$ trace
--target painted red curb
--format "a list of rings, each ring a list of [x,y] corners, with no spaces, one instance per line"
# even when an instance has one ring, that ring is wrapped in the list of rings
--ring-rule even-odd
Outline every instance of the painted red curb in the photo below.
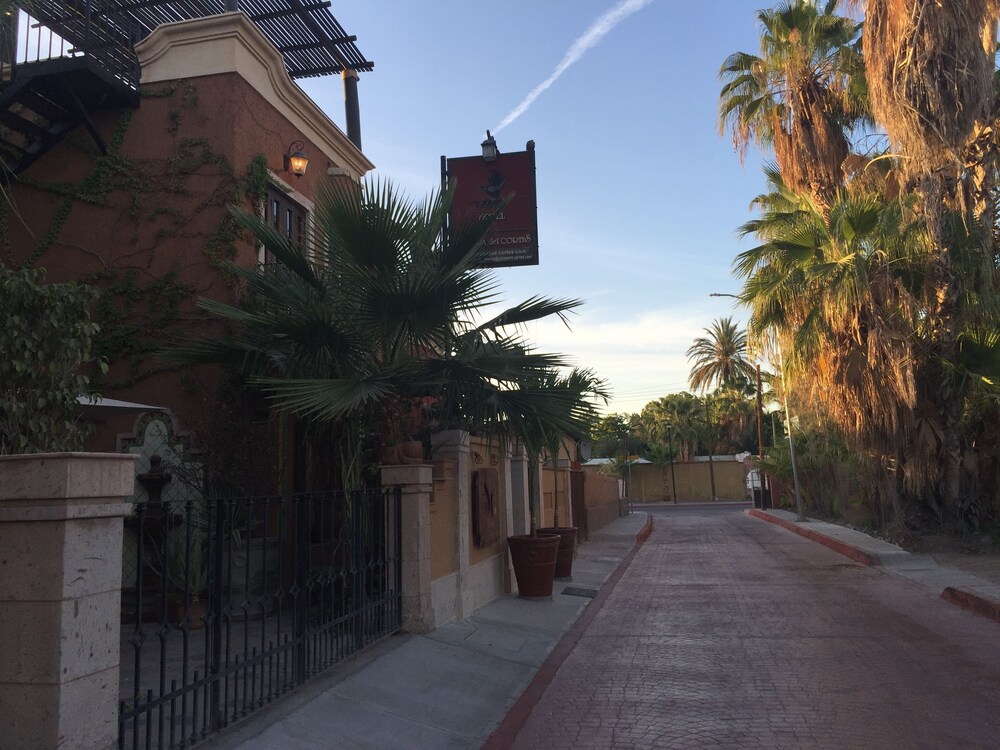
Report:
[[[845,542],[824,535],[811,529],[754,508],[746,510],[747,514],[759,519],[778,525],[804,537],[823,545],[855,561],[867,566],[881,566],[881,560],[877,553],[866,552]]]
[[[995,600],[952,587],[947,587],[941,592],[941,597],[952,604],[986,617],[1000,623],[1000,601]]]
[[[589,625],[594,620],[617,583],[629,566],[640,548],[650,535],[653,527],[652,515],[647,513],[647,521],[636,537],[636,544],[602,585],[597,595],[587,606],[579,618],[557,643],[524,691],[483,745],[481,750],[509,750],[513,748],[517,735],[551,683],[562,664],[576,646]]]
[[[867,566],[881,566],[881,561],[877,553],[868,553],[839,540],[834,539],[789,521],[766,513],[758,509],[748,509],[747,514],[759,519],[774,523],[831,549]],[[949,603],[993,620],[1000,623],[1000,601],[948,586],[939,595]]]

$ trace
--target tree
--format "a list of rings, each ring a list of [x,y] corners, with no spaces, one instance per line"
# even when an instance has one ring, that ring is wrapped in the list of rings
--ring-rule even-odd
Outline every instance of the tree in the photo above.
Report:
[[[5,322],[0,329],[0,454],[51,452],[80,450],[87,431],[77,424],[80,413],[78,397],[88,392],[89,379],[80,369],[89,361],[93,339],[99,327],[90,321],[88,308],[96,296],[95,290],[82,284],[42,284],[44,272],[29,269],[13,271],[0,264],[0,318]]]
[[[733,322],[732,317],[715,320],[711,327],[705,329],[706,336],[696,338],[687,352],[687,358],[693,363],[689,378],[692,389],[706,391],[714,386],[744,387],[754,378],[755,372],[753,367],[747,359],[747,334]]]
[[[719,131],[731,130],[736,148],[742,153],[750,143],[773,148],[782,174],[789,185],[823,202],[844,180],[842,168],[850,147],[844,131],[865,117],[866,110],[860,56],[856,44],[861,25],[852,19],[836,15],[837,0],[829,0],[821,11],[811,0],[788,0],[772,10],[760,10],[758,16],[762,30],[759,56],[740,51],[727,58],[719,72],[724,84],[719,97]]]
[[[697,453],[704,417],[704,411],[699,398],[687,392],[666,395],[645,405],[641,413],[640,420],[653,445],[673,445],[680,461],[689,461]]]
[[[979,227],[979,243],[990,246],[995,219],[994,174],[996,166],[994,78],[998,7],[996,0],[969,0],[944,3],[925,0],[867,0],[864,36],[864,57],[870,85],[872,111],[902,156],[900,165],[910,184],[917,188],[922,212],[936,256],[927,282],[933,303],[925,312],[933,334],[931,344],[937,371],[933,377],[936,387],[931,395],[940,410],[944,457],[942,492],[946,505],[955,508],[959,505],[962,451],[961,427],[962,407],[961,390],[949,366],[959,355],[959,338],[964,327],[963,282],[955,258],[967,226]],[[957,211],[961,221],[949,220]]]
[[[344,487],[356,486],[360,479],[360,460],[366,445],[413,436],[410,416],[418,404],[430,411],[422,417],[441,427],[486,429],[506,441],[527,433],[541,419],[553,429],[573,430],[575,413],[538,383],[566,362],[561,355],[534,352],[517,330],[526,322],[550,315],[564,316],[581,302],[533,297],[482,323],[475,321],[482,308],[496,299],[496,281],[489,272],[473,267],[477,244],[492,220],[491,214],[452,230],[445,245],[439,232],[450,205],[451,193],[435,194],[419,205],[400,196],[389,182],[371,181],[362,186],[330,180],[319,189],[316,205],[317,240],[300,248],[255,216],[239,213],[239,220],[281,264],[265,272],[229,264],[229,271],[245,285],[249,295],[241,307],[205,300],[200,305],[228,325],[223,336],[194,338],[165,356],[174,363],[224,362],[233,366],[268,397],[274,406],[322,429],[332,429]]]

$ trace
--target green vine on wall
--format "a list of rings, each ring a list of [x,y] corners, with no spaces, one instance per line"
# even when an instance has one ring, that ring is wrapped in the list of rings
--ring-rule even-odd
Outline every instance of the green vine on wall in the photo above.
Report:
[[[179,266],[155,276],[148,271],[162,244],[168,240],[197,242],[206,261],[226,278],[226,262],[234,258],[242,232],[230,209],[249,204],[258,210],[263,205],[269,180],[266,158],[259,154],[248,164],[241,178],[224,156],[215,151],[208,138],[182,136],[186,114],[195,113],[199,125],[208,119],[197,113],[199,102],[197,87],[191,81],[182,86],[142,87],[141,99],[176,99],[178,103],[167,112],[167,132],[173,142],[167,159],[133,159],[120,153],[133,118],[133,109],[121,110],[108,143],[107,154],[97,154],[84,140],[74,146],[93,153],[92,170],[78,183],[45,182],[25,177],[20,182],[59,198],[50,222],[23,266],[35,266],[62,237],[67,220],[77,204],[120,210],[131,230],[122,233],[122,247],[131,246],[129,253],[116,253],[116,260],[83,280],[101,289],[93,317],[101,330],[94,343],[95,353],[113,365],[114,382],[106,379],[99,385],[110,389],[134,384],[165,368],[154,363],[153,354],[173,339],[186,317],[193,315],[193,301],[202,290],[182,279],[187,278]],[[218,223],[209,230],[194,228],[206,211],[218,216]],[[205,191],[205,178],[215,176],[217,184]],[[102,247],[85,251],[101,258]],[[197,284],[206,278],[203,274],[192,277]],[[0,218],[4,229],[7,216],[4,210]],[[179,196],[189,200],[171,201],[171,196]]]

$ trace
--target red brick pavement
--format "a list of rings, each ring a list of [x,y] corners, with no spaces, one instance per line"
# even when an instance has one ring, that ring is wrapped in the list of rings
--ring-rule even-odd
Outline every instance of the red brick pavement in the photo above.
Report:
[[[903,580],[851,562],[828,549],[738,513],[715,516],[658,516],[653,532],[563,664],[513,742],[511,747],[585,750],[595,748],[726,748],[933,749],[1000,748],[1000,629],[997,624],[958,609]]]

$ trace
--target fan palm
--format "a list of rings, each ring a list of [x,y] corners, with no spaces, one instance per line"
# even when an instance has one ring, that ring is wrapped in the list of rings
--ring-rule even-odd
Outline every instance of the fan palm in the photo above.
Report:
[[[696,338],[687,352],[687,358],[693,362],[689,378],[692,390],[706,391],[714,386],[745,387],[754,376],[754,369],[747,358],[747,333],[728,317],[714,321],[711,327],[705,329],[706,336]]]
[[[948,231],[948,211],[968,212],[967,223],[982,227],[980,241],[989,245],[994,221],[993,175],[995,167],[995,146],[982,149],[982,143],[993,141],[994,77],[998,11],[1000,6],[995,0],[967,0],[943,3],[924,0],[866,0],[865,57],[870,82],[872,111],[904,158],[902,164],[912,183],[919,186],[924,219],[937,254],[929,282],[936,302],[926,312],[934,332],[933,343],[936,359],[946,365],[939,373],[934,399],[941,411],[945,446],[944,493],[947,504],[957,506],[960,494],[962,401],[947,365],[959,356],[959,333],[964,328],[963,280],[954,260],[956,237]]]
[[[861,25],[852,19],[836,15],[837,0],[829,0],[821,11],[811,0],[789,0],[770,10],[761,10],[758,15],[762,29],[760,55],[738,52],[727,58],[718,74],[724,82],[719,99],[719,131],[731,130],[736,149],[742,154],[751,142],[773,148],[786,183],[821,200],[843,183],[842,167],[850,149],[845,130],[866,116],[862,68],[856,43]]]
[[[281,264],[268,272],[228,265],[249,293],[242,307],[203,299],[201,306],[228,325],[224,337],[198,337],[166,355],[174,363],[229,362],[269,397],[277,409],[294,413],[303,419],[336,426],[343,462],[343,484],[357,484],[362,441],[374,429],[385,439],[407,437],[406,417],[415,399],[435,405],[437,421],[448,426],[491,429],[505,440],[519,435],[539,419],[570,429],[575,415],[543,389],[530,386],[566,364],[564,356],[534,352],[519,332],[524,323],[551,315],[563,317],[581,302],[533,297],[481,323],[476,319],[482,308],[496,300],[496,281],[490,273],[474,266],[476,247],[493,218],[487,215],[452,230],[445,245],[439,232],[450,205],[451,192],[433,194],[420,205],[401,196],[388,181],[370,181],[360,186],[331,180],[320,189],[316,205],[316,241],[299,248],[257,217],[243,213],[238,218]]]

